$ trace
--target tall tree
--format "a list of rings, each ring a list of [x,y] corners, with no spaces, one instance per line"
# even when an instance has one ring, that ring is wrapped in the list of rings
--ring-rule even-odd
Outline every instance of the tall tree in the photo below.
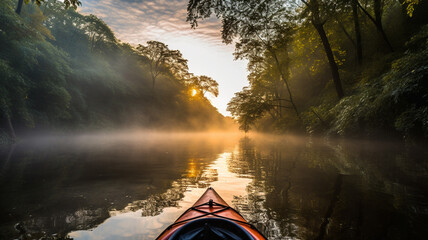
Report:
[[[197,20],[208,18],[214,12],[216,16],[222,19],[223,26],[222,35],[226,43],[232,40],[234,36],[247,37],[250,33],[264,42],[268,43],[260,33],[258,27],[262,27],[263,31],[271,36],[272,29],[287,29],[292,23],[296,22],[296,18],[288,10],[293,6],[295,1],[271,0],[262,1],[252,0],[235,0],[231,1],[213,0],[189,0],[188,7],[188,16],[187,20],[191,23],[192,27],[197,27]],[[309,19],[319,34],[325,50],[332,74],[333,80],[339,100],[343,97],[344,93],[338,69],[328,38],[324,29],[324,25],[327,20],[328,12],[332,9],[334,4],[329,1],[323,1],[321,5],[319,0],[311,0],[309,1],[301,0],[305,7],[302,16],[304,21]],[[264,47],[269,51],[273,48],[268,44]],[[301,8],[301,4],[296,7]],[[283,77],[284,81],[288,78]]]
[[[148,59],[148,64],[150,71],[152,82],[152,88],[155,89],[155,83],[159,75],[171,73],[177,77],[184,77],[188,71],[187,60],[183,58],[181,53],[177,50],[170,50],[166,44],[156,41],[148,41],[146,46],[138,45],[137,49],[137,53],[145,57],[145,59]]]
[[[221,18],[223,24],[222,29],[222,37],[224,42],[228,44],[232,42],[236,37],[240,37],[238,43],[237,41],[235,54],[236,58],[246,58],[251,61],[261,59],[265,53],[270,54],[284,83],[288,93],[288,99],[297,116],[300,118],[300,114],[294,101],[289,81],[289,77],[287,63],[288,58],[285,55],[282,61],[278,55],[281,50],[287,51],[287,43],[292,33],[293,23],[286,20],[288,13],[286,8],[281,1],[252,1],[238,0],[227,2],[216,0],[190,0],[188,6],[188,20],[192,27],[197,27],[198,20],[209,17],[213,10],[217,17]]]
[[[378,32],[387,45],[387,48],[393,53],[394,49],[387,36],[384,30],[383,26],[382,15],[383,17],[383,12],[385,5],[385,1],[383,0],[373,0],[371,6],[373,10],[374,14],[374,18],[369,12],[369,11],[360,4],[359,0],[355,0],[358,6],[365,14],[375,26]]]
[[[331,9],[334,9],[335,4],[330,1],[314,0],[304,1],[306,0],[301,0],[306,6],[304,13],[308,19],[312,24],[318,33],[324,48],[329,64],[332,75],[333,80],[338,98],[340,99],[344,97],[344,93],[338,69],[330,43],[324,28],[324,26],[328,19]]]
[[[357,0],[339,0],[337,2],[334,15],[337,22],[339,26],[355,48],[356,58],[358,66],[362,66],[363,58],[362,54],[363,52],[362,45],[362,41],[360,21],[359,16],[358,5]],[[347,19],[349,12],[351,12],[353,25],[354,29],[355,39],[350,35],[346,29],[346,25],[342,23]]]
[[[361,66],[363,62],[363,54],[362,43],[361,30],[359,17],[358,8],[358,0],[351,0],[352,12],[353,17],[354,27],[356,42],[356,47],[355,45],[357,56],[357,64]]]

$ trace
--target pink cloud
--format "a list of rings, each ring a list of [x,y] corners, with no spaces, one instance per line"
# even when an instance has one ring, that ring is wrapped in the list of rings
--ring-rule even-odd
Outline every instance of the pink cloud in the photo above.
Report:
[[[186,22],[187,10],[187,0],[139,0],[105,0],[101,1],[91,0],[86,0],[79,11],[85,14],[94,14],[103,19],[113,30],[120,40],[134,44],[143,43],[149,40],[162,40],[172,37],[189,35],[209,41],[215,44],[221,44],[220,24],[219,21],[212,19],[206,21],[195,30],[190,28],[190,24]]]

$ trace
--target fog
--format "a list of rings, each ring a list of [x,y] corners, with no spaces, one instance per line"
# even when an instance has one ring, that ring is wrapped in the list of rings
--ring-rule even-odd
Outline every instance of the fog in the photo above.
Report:
[[[171,147],[177,147],[172,145],[183,143],[202,143],[207,144],[221,140],[226,141],[224,142],[235,141],[245,135],[245,134],[239,131],[199,131],[195,132],[183,131],[174,131],[138,129],[131,130],[127,130],[95,131],[78,134],[50,133],[39,133],[29,135],[19,140],[17,144],[29,145],[41,147],[49,147],[53,145],[67,145],[68,147],[81,148],[85,149],[92,147],[119,144],[124,144],[137,145],[142,148]]]
[[[344,237],[342,229],[354,229],[358,225],[362,234],[378,238],[392,225],[396,230],[394,234],[417,237],[427,231],[420,224],[428,218],[421,209],[428,200],[426,185],[427,168],[425,160],[428,153],[423,147],[395,142],[360,140],[330,139],[302,136],[233,132],[215,132],[158,131],[143,129],[123,131],[106,131],[78,134],[40,134],[21,139],[10,148],[0,148],[0,194],[7,197],[0,200],[0,208],[4,212],[0,226],[2,239],[20,237],[13,227],[17,222],[21,222],[29,234],[48,237],[55,233],[65,237],[69,233],[74,239],[123,239],[132,236],[142,239],[153,239],[200,196],[208,186],[212,186],[249,221],[254,224],[272,240],[295,236],[305,239],[312,239],[319,235],[321,225],[325,218],[333,219],[329,226],[331,236]],[[360,215],[362,223],[354,222]]]

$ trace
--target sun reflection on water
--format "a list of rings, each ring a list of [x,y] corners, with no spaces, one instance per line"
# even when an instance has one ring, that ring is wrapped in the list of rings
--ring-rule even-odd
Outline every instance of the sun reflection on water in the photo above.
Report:
[[[204,168],[200,163],[202,159],[194,158],[188,158],[188,168],[183,178],[174,182],[172,188],[168,189],[165,193],[151,196],[148,199],[135,201],[129,204],[124,209],[120,210],[114,209],[110,211],[110,217],[96,228],[89,230],[75,231],[68,235],[74,239],[107,239],[135,237],[142,239],[153,239],[159,234],[188,208],[192,206],[196,200],[200,197],[208,186],[212,186],[222,197],[227,202],[231,205],[237,197],[242,197],[246,195],[246,189],[248,184],[252,181],[251,178],[243,177],[230,171],[229,162],[238,151],[237,148],[232,152],[225,152],[221,154],[210,164]]]

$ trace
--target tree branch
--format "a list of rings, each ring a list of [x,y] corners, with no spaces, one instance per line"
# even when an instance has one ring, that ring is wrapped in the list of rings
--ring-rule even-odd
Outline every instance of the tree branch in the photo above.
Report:
[[[360,4],[358,0],[356,0],[356,2],[358,6],[368,17],[376,26],[377,24],[376,20],[372,17],[370,13],[368,13],[368,11]]]

